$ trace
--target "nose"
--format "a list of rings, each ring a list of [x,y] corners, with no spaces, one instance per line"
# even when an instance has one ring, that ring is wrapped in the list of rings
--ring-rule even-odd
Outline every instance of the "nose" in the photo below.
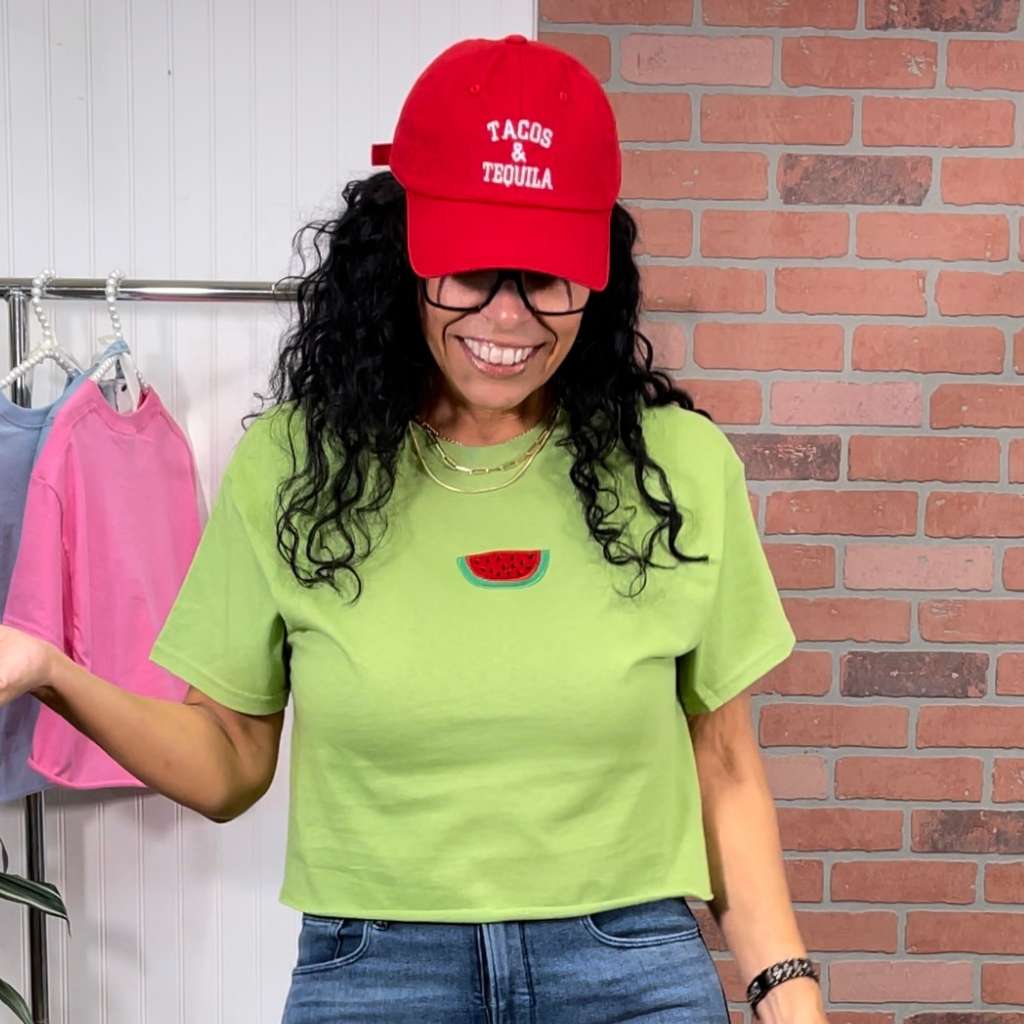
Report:
[[[524,303],[513,280],[504,280],[490,303],[482,311],[486,317],[500,324],[514,324],[524,319],[532,317],[532,313]]]

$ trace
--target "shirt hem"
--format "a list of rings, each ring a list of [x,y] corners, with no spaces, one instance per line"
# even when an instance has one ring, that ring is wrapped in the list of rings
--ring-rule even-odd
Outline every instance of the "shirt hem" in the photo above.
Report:
[[[713,711],[754,684],[772,669],[783,662],[794,651],[796,644],[795,637],[791,636],[782,642],[771,646],[745,665],[742,670],[735,674],[730,682],[720,690],[706,690],[694,691],[704,706],[700,710],[691,712],[687,708],[687,714],[696,715]]]
[[[261,715],[273,714],[284,709],[287,703],[287,695],[282,698],[261,697],[242,693],[225,684],[183,655],[167,646],[164,642],[157,640],[149,652],[149,659],[230,709],[244,714]]]
[[[27,758],[26,765],[45,779],[62,787],[77,790],[91,790],[121,788],[147,788],[144,783],[133,777],[110,780],[105,780],[82,782],[69,779],[46,769],[32,758]]]
[[[279,899],[280,903],[300,912],[319,916],[432,923],[486,923],[515,920],[535,920],[578,917],[608,909],[673,897],[706,901],[712,898],[709,890],[707,897],[700,892],[680,892],[678,886],[670,889],[600,901],[572,905],[532,907],[511,907],[498,910],[482,910],[478,908],[403,910],[392,908],[361,907],[357,904],[312,905],[282,889]]]

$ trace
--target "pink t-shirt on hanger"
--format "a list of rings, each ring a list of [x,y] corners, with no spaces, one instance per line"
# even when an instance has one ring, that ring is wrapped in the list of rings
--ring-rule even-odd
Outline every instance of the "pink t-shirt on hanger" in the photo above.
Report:
[[[93,380],[85,382],[60,411],[30,479],[20,546],[2,622],[48,641],[91,672],[127,691],[180,702],[187,686],[147,656],[184,579],[201,534],[195,465],[189,441],[150,385],[143,393],[137,410],[124,415],[112,409]],[[98,746],[45,705],[37,717],[30,767],[49,779],[67,787],[87,789],[144,785]]]

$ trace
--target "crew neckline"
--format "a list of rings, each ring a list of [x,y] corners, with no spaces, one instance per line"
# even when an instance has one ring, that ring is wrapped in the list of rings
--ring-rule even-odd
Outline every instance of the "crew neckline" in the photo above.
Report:
[[[121,413],[112,408],[96,381],[92,378],[86,378],[82,385],[84,399],[110,428],[121,433],[135,433],[143,429],[159,412],[161,403],[152,385],[147,385],[141,394],[138,407],[130,413]]]
[[[545,417],[525,433],[506,441],[491,444],[473,445],[449,442],[439,438],[438,442],[445,453],[455,461],[466,466],[481,466],[496,465],[513,458],[529,449],[546,427],[548,421]],[[430,443],[430,435],[414,420],[409,428],[415,431],[420,450],[433,471],[437,473],[443,472],[464,480],[466,475],[450,468],[441,461]],[[565,415],[564,408],[559,408],[554,432],[545,445],[545,449],[552,444]]]
[[[48,417],[63,397],[69,384],[67,384],[61,394],[55,400],[44,406],[36,407],[23,407],[14,402],[0,389],[0,417],[15,427],[33,429],[43,427]]]

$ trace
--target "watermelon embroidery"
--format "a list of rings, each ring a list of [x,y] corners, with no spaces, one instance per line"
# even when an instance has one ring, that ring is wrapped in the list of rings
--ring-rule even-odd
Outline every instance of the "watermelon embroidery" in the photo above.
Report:
[[[525,550],[498,550],[461,556],[456,559],[459,570],[466,580],[476,586],[488,588],[523,588],[537,583],[545,574],[549,561],[549,551],[545,549]]]

